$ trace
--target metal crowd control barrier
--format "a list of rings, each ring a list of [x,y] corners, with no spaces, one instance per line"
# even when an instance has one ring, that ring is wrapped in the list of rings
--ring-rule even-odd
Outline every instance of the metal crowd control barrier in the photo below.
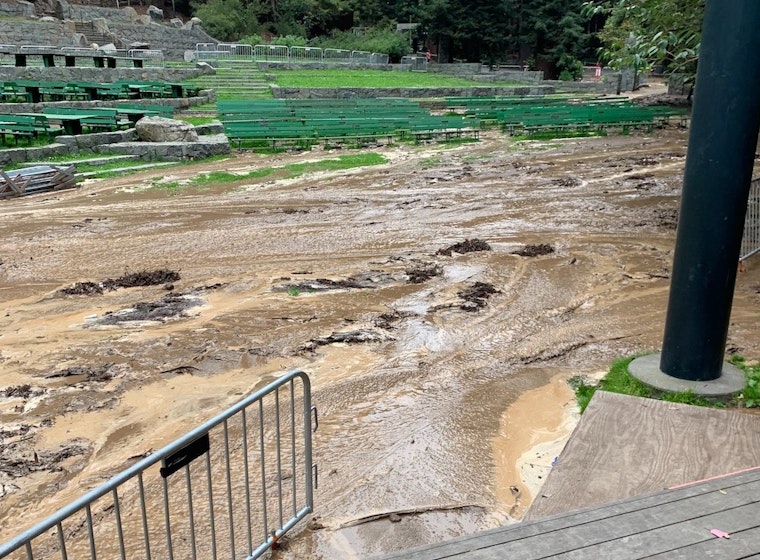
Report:
[[[741,248],[739,261],[740,263],[752,256],[760,252],[760,177],[752,180],[749,193],[748,204],[745,219],[744,231]]]
[[[346,64],[364,64],[385,65],[389,64],[389,54],[373,53],[366,51],[352,51],[341,49],[323,49],[316,47],[289,46],[284,45],[262,44],[257,45],[216,43],[197,43],[195,52],[196,60],[210,62],[221,61],[235,61],[308,62],[316,62]]]
[[[145,458],[0,547],[0,558],[61,558],[173,560],[257,558],[276,545],[278,539],[313,510],[313,496],[312,433],[317,427],[316,409],[312,407],[309,378],[304,372],[295,370],[288,373],[160,450]]]
[[[156,67],[164,67],[165,63],[163,52],[162,50],[150,49],[130,49],[127,53],[130,58],[142,59],[145,66]]]
[[[323,52],[321,48],[315,47],[292,46],[289,50],[289,56],[292,61],[305,62],[321,62],[323,58]]]
[[[342,49],[325,48],[323,54],[325,62],[342,63],[350,63],[351,59],[351,51]]]

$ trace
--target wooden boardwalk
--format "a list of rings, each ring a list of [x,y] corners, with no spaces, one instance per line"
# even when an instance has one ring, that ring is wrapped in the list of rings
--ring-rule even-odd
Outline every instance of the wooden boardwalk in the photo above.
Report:
[[[445,559],[468,560],[536,560],[546,558],[581,559],[611,559],[620,560],[650,558],[674,560],[700,560],[708,557],[726,560],[760,557],[760,469],[639,498],[635,498],[600,507],[505,527],[422,548],[386,556],[384,560],[434,560]],[[730,538],[717,538],[712,530],[725,532]]]
[[[760,417],[733,411],[700,408],[601,392],[597,392],[548,478],[541,495],[529,512],[530,519],[517,524],[387,556],[383,560],[430,560],[447,559],[470,560],[505,559],[530,560],[542,558],[625,559],[655,558],[682,559],[718,558],[723,559],[760,558]],[[716,535],[728,534],[730,538],[720,538]]]

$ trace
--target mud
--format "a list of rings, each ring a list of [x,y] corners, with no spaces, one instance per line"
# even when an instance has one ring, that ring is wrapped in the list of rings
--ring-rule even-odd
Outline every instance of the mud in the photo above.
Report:
[[[389,163],[370,168],[318,173],[294,179],[248,178],[237,184],[165,189],[159,186],[218,169],[240,172],[335,156],[323,150],[272,155],[238,154],[224,161],[85,183],[79,189],[4,201],[0,206],[0,443],[0,541],[4,541],[150,451],[162,446],[290,368],[309,372],[321,418],[314,442],[321,475],[314,503],[319,520],[292,533],[279,558],[343,558],[364,557],[513,522],[531,501],[530,470],[546,475],[556,450],[540,447],[561,439],[573,423],[564,420],[572,407],[564,380],[579,374],[598,374],[621,356],[660,347],[688,132],[672,127],[647,135],[513,143],[501,134],[484,132],[479,143],[445,147],[433,144],[378,147]],[[760,356],[757,334],[760,268],[750,260],[738,279],[727,347],[752,359]],[[124,271],[181,271],[181,277],[97,291],[104,279],[124,277]],[[83,295],[60,295],[61,289],[86,284]],[[461,244],[486,246],[491,250],[457,251]],[[527,258],[515,252],[550,245]]]

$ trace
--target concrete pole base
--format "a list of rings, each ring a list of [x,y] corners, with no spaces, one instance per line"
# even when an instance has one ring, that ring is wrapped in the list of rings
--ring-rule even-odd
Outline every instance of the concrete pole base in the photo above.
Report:
[[[728,363],[724,363],[721,374],[717,379],[706,381],[695,381],[680,379],[667,374],[660,370],[660,353],[635,358],[628,366],[628,372],[636,379],[649,386],[659,390],[671,392],[681,392],[690,391],[696,395],[711,397],[729,396],[740,393],[745,387],[746,381],[744,371]]]

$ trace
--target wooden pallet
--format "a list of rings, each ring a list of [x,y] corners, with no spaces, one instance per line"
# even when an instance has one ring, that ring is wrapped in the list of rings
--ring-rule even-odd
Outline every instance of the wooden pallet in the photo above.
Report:
[[[0,199],[60,190],[75,187],[76,183],[75,167],[71,165],[64,167],[49,165],[40,165],[7,172],[0,170]]]

